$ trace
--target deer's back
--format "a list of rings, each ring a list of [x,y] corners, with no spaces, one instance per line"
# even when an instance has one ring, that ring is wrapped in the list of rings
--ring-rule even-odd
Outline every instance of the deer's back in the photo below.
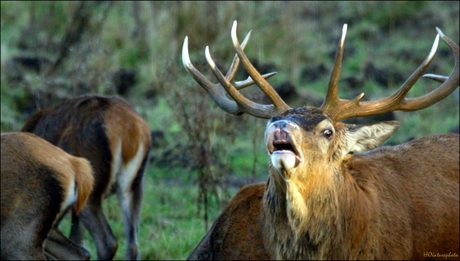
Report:
[[[81,191],[89,191],[92,186],[92,178],[86,183],[78,183],[77,173],[85,178],[92,177],[89,163],[83,159],[71,156],[59,148],[32,134],[19,132],[2,134],[1,141],[1,231],[2,259],[17,259],[21,260],[43,258],[36,256],[29,256],[36,248],[38,254],[42,252],[43,243],[58,216],[76,200],[75,190],[76,186]],[[81,206],[86,201],[88,192],[81,200]]]
[[[105,191],[110,178],[110,173],[114,174],[118,170],[112,170],[111,164],[115,156],[120,153],[122,162],[129,162],[135,155],[142,143],[145,153],[148,151],[150,142],[150,131],[148,126],[145,122],[131,107],[123,98],[113,96],[88,95],[65,101],[55,106],[40,111],[31,116],[25,124],[22,131],[34,133],[71,154],[86,158],[91,162],[96,180],[94,191]]]
[[[345,165],[357,183],[370,199],[374,208],[380,208],[379,216],[373,228],[380,232],[383,239],[389,245],[405,244],[412,253],[412,258],[424,258],[423,253],[434,252],[442,253],[459,252],[459,134],[443,134],[423,137],[397,146],[382,147],[373,151],[358,154],[352,157]],[[387,224],[392,224],[391,229],[380,226],[376,223]],[[390,239],[384,239],[386,235]]]
[[[266,260],[270,259],[268,253],[264,248],[262,234],[262,228],[259,220],[262,206],[262,200],[265,188],[265,183],[260,183],[256,184],[252,184],[242,188],[229,203],[201,241],[197,246],[187,260]]]

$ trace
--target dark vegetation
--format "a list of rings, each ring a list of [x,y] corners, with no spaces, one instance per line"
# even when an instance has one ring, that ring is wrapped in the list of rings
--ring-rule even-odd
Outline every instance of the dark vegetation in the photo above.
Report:
[[[234,52],[230,38],[230,29],[234,19],[238,20],[238,35],[241,40],[249,30],[254,30],[245,52],[261,72],[277,71],[278,75],[269,80],[291,107],[307,105],[319,106],[324,96],[343,22],[349,24],[340,83],[340,96],[349,99],[364,91],[367,99],[376,99],[391,94],[418,66],[428,53],[436,35],[435,26],[459,43],[459,3],[446,1],[296,2],[179,2],[175,1],[133,2],[86,1],[82,2],[3,2],[1,7],[1,132],[20,130],[28,116],[37,110],[56,103],[62,99],[90,93],[125,96],[151,126],[153,139],[151,160],[147,175],[143,215],[139,239],[142,259],[185,259],[231,196],[243,185],[265,179],[267,162],[263,139],[265,121],[244,115],[239,116],[229,115],[219,109],[184,70],[180,56],[184,37],[188,35],[191,58],[195,65],[213,80],[205,62],[204,49],[207,44],[223,71],[230,65]],[[459,94],[458,89],[452,95],[432,107],[416,112],[397,112],[366,119],[349,119],[350,123],[398,119],[403,126],[386,144],[400,143],[412,138],[435,133],[458,132]],[[447,46],[442,42],[428,72],[449,75],[454,62]],[[421,78],[408,97],[421,96],[438,85],[432,81]],[[242,91],[246,96],[259,101],[266,101],[256,87]],[[118,222],[117,206],[109,201],[113,222]],[[244,79],[247,75],[241,70],[236,79]],[[122,258],[124,250],[119,248],[116,258]]]

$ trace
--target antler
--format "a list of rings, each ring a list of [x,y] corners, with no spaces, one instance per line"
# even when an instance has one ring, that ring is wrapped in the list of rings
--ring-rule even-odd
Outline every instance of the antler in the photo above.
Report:
[[[217,67],[210,54],[208,45],[205,50],[205,55],[209,66],[220,83],[215,84],[210,81],[194,67],[190,60],[188,49],[188,37],[185,37],[182,52],[182,60],[185,68],[194,78],[208,93],[216,104],[225,111],[233,114],[237,114],[247,113],[256,117],[267,119],[282,113],[290,108],[281,98],[270,84],[265,80],[277,73],[274,72],[262,75],[258,72],[248,59],[243,50],[247,43],[251,32],[248,33],[240,46],[236,33],[237,22],[234,21],[231,32],[231,35],[234,47],[237,53],[225,77]],[[273,104],[266,105],[253,102],[242,95],[238,90],[254,84],[255,82],[260,88],[269,98]],[[235,82],[233,80],[240,62],[241,61],[249,76],[246,80]],[[225,93],[228,93],[233,100],[226,97]]]
[[[353,117],[361,117],[379,114],[396,110],[411,111],[423,109],[445,98],[457,88],[459,83],[459,48],[456,43],[443,34],[439,28],[436,28],[438,34],[435,39],[433,46],[429,54],[422,63],[398,90],[391,95],[385,98],[373,101],[359,102],[365,93],[362,93],[352,100],[343,100],[338,98],[338,79],[341,67],[343,53],[343,49],[347,27],[346,23],[343,27],[341,40],[335,58],[335,63],[330,81],[326,98],[320,108],[324,111],[335,121],[342,119]],[[436,51],[440,37],[449,46],[454,55],[455,63],[453,70],[449,77],[430,74],[424,75],[424,77],[431,78],[443,83],[438,88],[427,94],[421,97],[415,98],[405,98],[408,92],[422,75],[432,60]]]

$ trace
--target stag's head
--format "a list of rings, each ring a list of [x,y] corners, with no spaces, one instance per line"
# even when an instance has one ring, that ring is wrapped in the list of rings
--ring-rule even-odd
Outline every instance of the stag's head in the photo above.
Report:
[[[182,53],[182,57],[185,68],[208,93],[217,105],[225,111],[234,114],[248,113],[256,117],[269,119],[266,127],[265,136],[266,147],[270,156],[272,168],[279,173],[278,177],[287,180],[314,172],[322,168],[328,168],[341,163],[346,154],[374,149],[380,145],[392,135],[399,127],[399,122],[393,121],[362,125],[346,124],[339,121],[343,119],[375,115],[397,110],[410,111],[423,109],[445,98],[458,87],[459,79],[459,53],[458,46],[437,28],[438,35],[429,54],[422,63],[406,81],[391,96],[373,101],[361,101],[364,92],[352,100],[339,99],[338,94],[338,83],[342,60],[347,25],[343,26],[342,36],[336,53],[335,62],[326,97],[321,107],[308,106],[292,109],[283,101],[266,79],[276,73],[261,75],[250,62],[243,50],[249,38],[250,32],[241,44],[237,37],[235,20],[231,32],[231,36],[236,53],[235,57],[226,75],[218,69],[210,54],[209,47],[205,48],[205,55],[209,66],[220,83],[214,84],[201,74],[191,63],[188,52],[188,37],[185,38]],[[416,98],[405,98],[406,94],[423,74],[434,56],[439,42],[439,36],[448,45],[454,54],[455,64],[453,71],[448,77],[429,74],[423,76],[443,83],[433,91],[423,96]],[[258,104],[244,97],[238,90],[256,83],[268,97],[273,104]],[[235,75],[240,61],[250,76],[244,81],[234,81]]]
[[[308,173],[324,173],[323,167],[329,168],[341,163],[345,155],[352,152],[356,152],[368,150],[375,148],[381,144],[393,134],[398,128],[400,124],[396,121],[381,122],[369,125],[362,125],[346,124],[339,122],[335,122],[323,111],[314,107],[301,107],[303,108],[290,109],[281,115],[273,117],[268,121],[265,133],[265,143],[270,157],[271,165],[284,179],[289,179],[293,177],[301,177]]]

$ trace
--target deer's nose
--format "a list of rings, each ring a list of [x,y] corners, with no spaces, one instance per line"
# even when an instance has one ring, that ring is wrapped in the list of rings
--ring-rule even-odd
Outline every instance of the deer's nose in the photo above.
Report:
[[[276,128],[274,132],[274,142],[287,142],[288,138],[288,133],[284,131],[279,128]]]
[[[290,121],[284,120],[279,120],[281,121],[277,121],[273,123],[273,126],[278,129],[282,129],[286,128],[286,126],[290,124]]]

